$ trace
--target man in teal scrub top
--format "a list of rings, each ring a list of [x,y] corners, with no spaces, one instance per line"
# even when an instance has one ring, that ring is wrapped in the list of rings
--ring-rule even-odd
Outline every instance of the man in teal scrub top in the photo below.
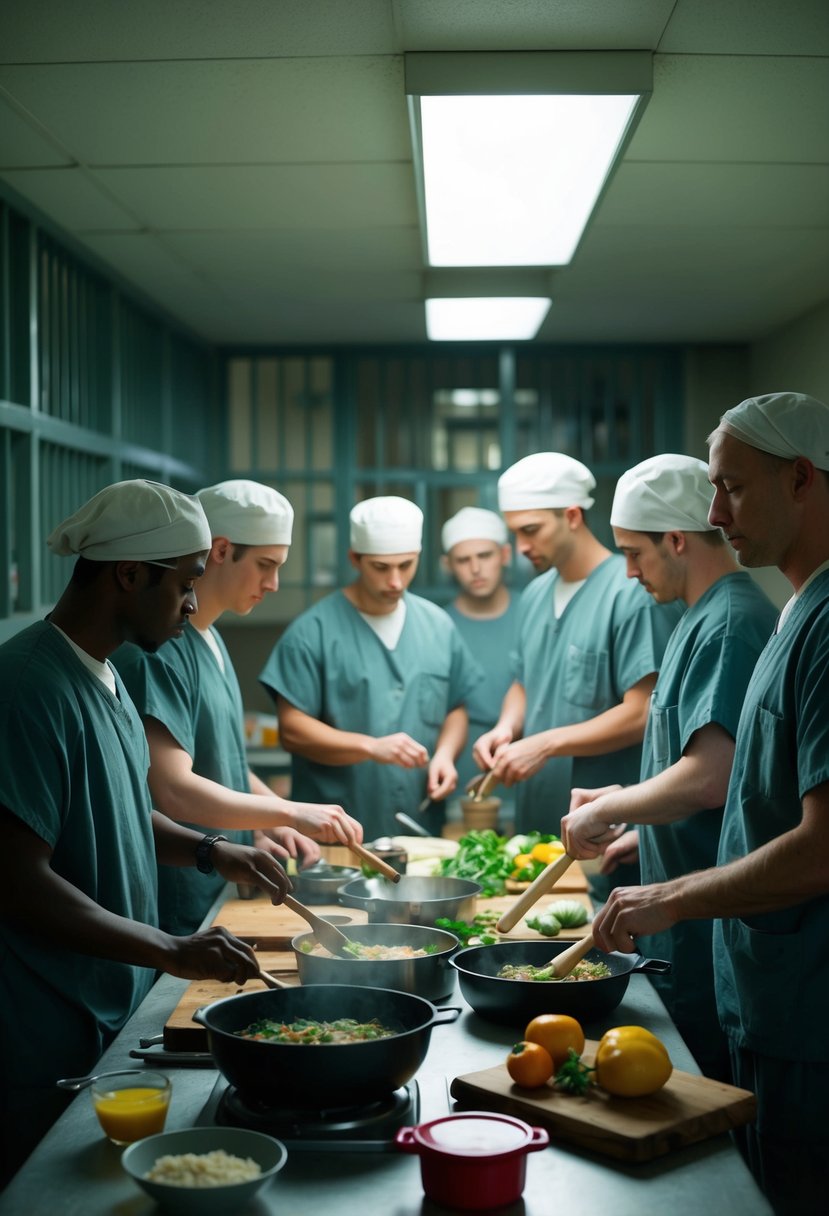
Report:
[[[78,556],[71,579],[48,619],[25,629],[0,647],[0,815],[7,866],[0,892],[0,1053],[2,1057],[0,1175],[5,1182],[70,1099],[54,1086],[57,1078],[91,1072],[101,1053],[147,993],[159,969],[181,977],[243,983],[259,972],[251,949],[220,928],[178,939],[158,929],[156,863],[219,871],[225,879],[257,885],[277,904],[291,885],[275,860],[264,851],[220,841],[176,824],[153,809],[147,785],[148,751],[140,717],[107,657],[128,639],[151,651],[184,632],[195,607],[194,583],[202,575],[211,534],[199,502],[157,483],[137,479],[105,488],[51,534],[48,544],[55,554]]]
[[[444,610],[406,590],[415,576],[421,546],[423,514],[415,504],[396,496],[381,496],[357,504],[351,512],[349,559],[358,576],[346,588],[326,597],[295,620],[279,640],[261,674],[260,680],[276,701],[282,745],[292,754],[293,797],[307,801],[338,801],[360,821],[368,838],[397,832],[396,811],[415,816],[426,795],[435,803],[445,799],[457,785],[456,759],[464,744],[467,728],[466,702],[483,675]],[[421,816],[425,829],[439,835],[444,810],[434,805]]]
[[[646,460],[624,474],[617,484],[611,515],[615,542],[626,559],[628,577],[639,581],[658,603],[683,602],[688,606],[667,645],[651,701],[639,784],[594,790],[574,790],[570,812],[561,823],[567,851],[579,858],[597,857],[614,834],[612,824],[638,824],[638,849],[643,883],[659,882],[716,864],[724,803],[732,766],[737,725],[746,689],[758,658],[773,629],[777,610],[749,575],[739,569],[720,531],[707,521],[712,495],[706,463],[689,456],[664,454]],[[719,1025],[714,994],[711,920],[694,920],[637,941],[642,954],[672,961],[670,974],[650,977],[705,1075],[730,1081],[727,1045]],[[608,852],[624,847],[621,839],[608,844]]]
[[[626,579],[624,558],[613,554],[592,534],[585,514],[593,504],[594,477],[583,464],[561,453],[543,452],[526,457],[502,474],[498,484],[499,506],[521,552],[540,573],[521,594],[518,650],[512,679],[495,727],[477,740],[473,752],[481,769],[494,771],[498,780],[508,786],[516,784],[516,830],[557,832],[569,808],[571,788],[631,782],[638,777],[648,704],[667,640],[680,614],[676,606],[656,606],[641,586]]]
[[[667,929],[682,920],[715,917],[714,958],[717,1006],[729,1043],[734,1083],[757,1093],[757,1118],[738,1137],[752,1170],[778,1213],[816,1214],[826,1211],[826,1163],[829,1158],[829,1134],[826,1111],[829,1088],[829,716],[829,408],[812,397],[786,392],[751,398],[726,412],[710,438],[709,476],[715,490],[709,520],[722,529],[744,567],[777,565],[795,590],[757,664],[743,703],[723,821],[718,865],[662,884],[614,891],[593,925],[599,947],[631,952],[634,938]]]
[[[448,520],[442,528],[443,563],[458,585],[458,594],[446,609],[472,654],[484,669],[484,679],[473,692],[467,705],[469,724],[467,745],[457,763],[460,790],[481,773],[472,755],[472,743],[495,724],[504,697],[512,682],[512,654],[517,638],[518,596],[511,593],[503,579],[511,558],[508,529],[496,512],[474,507],[464,507]]]
[[[204,831],[217,831],[240,843],[253,843],[280,858],[294,857],[307,866],[321,857],[315,839],[338,844],[361,839],[361,828],[337,806],[297,803],[279,797],[251,771],[246,760],[241,692],[232,662],[214,622],[226,611],[246,616],[267,594],[278,590],[279,570],[288,556],[294,513],[288,500],[272,488],[246,479],[234,479],[203,489],[196,496],[205,511],[212,538],[205,573],[198,585],[198,606],[183,637],[170,640],[151,655],[132,643],[120,648],[112,659],[143,719],[151,756],[149,783],[155,807],[171,818]],[[174,934],[191,933],[200,925],[224,883],[220,874],[207,878],[185,868],[161,867],[159,874],[159,918],[161,927]]]

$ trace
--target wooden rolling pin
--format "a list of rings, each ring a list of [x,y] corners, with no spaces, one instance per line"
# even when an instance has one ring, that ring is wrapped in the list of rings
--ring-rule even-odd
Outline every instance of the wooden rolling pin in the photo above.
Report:
[[[540,897],[548,892],[576,859],[565,853],[546,867],[530,885],[503,914],[497,923],[496,928],[498,932],[505,933],[511,930]]]

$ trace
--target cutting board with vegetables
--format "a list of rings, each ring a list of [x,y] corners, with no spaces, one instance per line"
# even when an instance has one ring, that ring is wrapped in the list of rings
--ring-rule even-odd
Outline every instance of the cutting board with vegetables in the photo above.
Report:
[[[206,1030],[200,1025],[192,1021],[192,1015],[198,1009],[219,1000],[242,993],[263,991],[267,986],[260,980],[250,980],[243,987],[214,980],[198,980],[188,986],[179,1002],[168,1018],[163,1029],[164,1048],[169,1051],[206,1051],[208,1047]],[[293,985],[299,984],[296,957],[293,951],[279,951],[269,952],[256,950],[261,967],[283,982]]]
[[[548,1084],[537,1089],[523,1089],[514,1085],[504,1064],[454,1078],[450,1092],[462,1108],[492,1110],[510,1114],[547,1129],[554,1141],[567,1142],[600,1154],[628,1162],[644,1162],[721,1133],[752,1120],[757,1104],[753,1093],[709,1079],[675,1070],[664,1087],[653,1094],[637,1098],[614,1097],[593,1086],[583,1098],[556,1091]],[[588,1040],[582,1059],[592,1065],[597,1043]]]
[[[290,950],[292,937],[310,930],[308,923],[296,913],[285,907],[272,905],[266,897],[250,899],[231,899],[225,902],[213,920],[213,924],[223,926],[240,939],[263,950]],[[346,908],[339,905],[315,905],[311,910],[321,916],[339,916],[347,919],[347,923],[362,924],[367,922],[367,913],[361,909]]]
[[[543,918],[555,904],[574,903],[583,907],[588,918],[585,924],[575,927],[562,927],[558,934],[550,936],[548,940],[579,940],[589,931],[593,913],[590,897],[586,893],[578,892],[560,892],[557,884],[553,893],[539,897],[525,918],[520,919],[517,925],[506,934],[498,934],[499,940],[537,940],[549,937],[527,924],[527,916],[531,919]],[[477,908],[479,913],[493,914],[497,919],[513,905],[516,895],[505,895],[488,898],[479,898]]]

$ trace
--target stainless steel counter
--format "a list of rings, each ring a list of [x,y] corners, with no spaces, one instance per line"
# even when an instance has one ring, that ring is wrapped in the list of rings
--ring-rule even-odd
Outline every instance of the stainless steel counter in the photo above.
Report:
[[[642,1212],[670,1212],[672,1216],[699,1216],[726,1209],[730,1216],[760,1216],[772,1212],[725,1134],[647,1164],[627,1166],[565,1145],[529,1155],[523,1201],[499,1211],[498,1216],[548,1216],[559,1211],[567,1216],[642,1216]],[[102,1138],[87,1090],[79,1094],[0,1197],[0,1216],[143,1216],[160,1211],[120,1169],[120,1150]],[[338,1216],[440,1216],[445,1211],[424,1198],[418,1159],[397,1152],[361,1154],[294,1152],[282,1172],[247,1209],[227,1216],[311,1216],[336,1209]],[[500,1063],[516,1036],[515,1031],[486,1022],[468,1008],[457,990],[452,998],[440,1003],[464,1007],[457,1024],[433,1028],[429,1053],[417,1077],[421,1094],[421,1120],[437,1116],[449,1110],[448,1083],[454,1076]],[[591,1039],[613,1024],[645,1024],[664,1041],[678,1069],[699,1072],[645,975],[633,975],[623,1002],[605,1021],[584,1026]],[[137,1066],[128,1054],[142,1038],[159,1033],[188,983],[165,975],[156,985],[100,1062],[101,1070]],[[194,1125],[219,1076],[212,1068],[166,1068],[173,1081],[173,1098],[167,1124],[169,1130]]]

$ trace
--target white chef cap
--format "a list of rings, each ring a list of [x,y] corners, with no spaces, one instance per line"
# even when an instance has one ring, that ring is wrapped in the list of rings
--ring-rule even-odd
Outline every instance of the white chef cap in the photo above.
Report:
[[[453,546],[466,540],[488,540],[504,546],[508,540],[508,530],[502,518],[494,511],[473,507],[464,507],[443,524],[441,536],[443,551],[448,554]]]
[[[564,508],[577,506],[587,510],[595,501],[590,495],[596,484],[593,476],[583,463],[561,453],[541,452],[527,456],[510,467],[500,477],[498,483],[499,508],[502,512],[548,508]]]
[[[713,489],[708,479],[708,465],[703,461],[689,456],[669,453],[647,459],[624,473],[617,483],[610,518],[611,526],[639,532],[666,532],[675,530],[691,532],[717,531],[708,521],[708,514],[713,496]]]
[[[790,392],[780,392],[747,399],[724,414],[721,419],[720,428],[751,446],[784,459],[794,459],[799,456],[807,457],[818,469],[829,470],[829,406],[807,395]]]
[[[225,537],[233,543],[256,546],[271,545],[290,545],[294,512],[288,499],[271,487],[247,479],[234,479],[225,481],[199,491],[196,496],[204,509],[213,537]]]
[[[422,545],[423,513],[413,502],[396,496],[381,496],[368,499],[356,505],[350,513],[350,549],[358,554],[382,555],[415,552],[420,552]]]
[[[113,484],[102,490],[56,528],[47,539],[48,547],[59,556],[75,554],[94,561],[120,561],[127,560],[150,561],[174,558],[208,550],[211,545],[210,528],[199,500],[160,483],[137,479]]]

